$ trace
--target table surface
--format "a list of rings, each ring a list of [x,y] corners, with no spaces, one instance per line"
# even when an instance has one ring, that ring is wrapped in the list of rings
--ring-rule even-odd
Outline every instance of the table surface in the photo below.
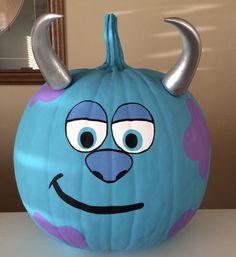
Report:
[[[236,257],[236,210],[199,210],[189,225],[173,238],[159,246],[146,250],[135,252],[96,253],[83,250],[79,250],[64,244],[44,234],[41,230],[36,227],[26,213],[0,213],[0,257],[50,257],[54,256],[59,257],[114,257],[126,257],[184,257]]]

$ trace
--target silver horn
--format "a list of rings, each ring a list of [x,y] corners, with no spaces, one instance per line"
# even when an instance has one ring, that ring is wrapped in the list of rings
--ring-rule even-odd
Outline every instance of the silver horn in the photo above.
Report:
[[[52,21],[53,21],[64,16],[62,15],[51,13],[47,14],[44,14],[37,19],[34,24],[32,30],[31,36],[33,53],[36,61],[43,76],[51,88],[58,90],[66,88],[71,82],[71,77],[68,71],[62,62],[55,53],[51,45],[48,33],[48,30]]]
[[[180,33],[183,41],[183,50],[181,55],[177,62],[165,75],[162,82],[167,91],[171,94],[175,96],[180,96],[184,94],[187,90],[192,80],[197,68],[200,59],[201,53],[201,42],[199,34],[196,30],[191,24],[184,20],[179,18],[167,18],[163,20],[172,24],[176,26]]]

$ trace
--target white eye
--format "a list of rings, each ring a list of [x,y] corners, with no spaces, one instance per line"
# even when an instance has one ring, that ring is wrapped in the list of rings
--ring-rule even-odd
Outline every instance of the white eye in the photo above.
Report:
[[[97,148],[102,144],[106,137],[107,131],[107,125],[105,122],[80,119],[82,120],[78,120],[68,121],[66,124],[66,132],[67,138],[72,147],[79,151],[84,152],[89,152]]]
[[[147,150],[151,145],[153,141],[154,137],[154,126],[153,122],[149,121],[134,120],[132,121],[122,121],[114,123],[113,122],[112,128],[113,136],[116,143],[120,148],[127,152],[132,153],[140,153]]]

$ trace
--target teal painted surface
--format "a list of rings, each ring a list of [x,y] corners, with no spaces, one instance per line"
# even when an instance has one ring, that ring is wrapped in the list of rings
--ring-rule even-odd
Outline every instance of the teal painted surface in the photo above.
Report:
[[[188,92],[180,97],[173,97],[164,88],[161,81],[164,74],[152,70],[131,68],[125,64],[116,32],[116,19],[111,15],[106,17],[107,38],[107,59],[104,65],[94,69],[84,69],[72,71],[73,81],[72,85],[50,101],[38,101],[27,105],[19,125],[15,144],[14,159],[16,180],[21,198],[27,210],[31,216],[36,212],[43,216],[46,220],[55,226],[68,226],[80,231],[86,241],[87,248],[93,250],[123,250],[145,248],[168,239],[168,234],[175,223],[187,210],[195,210],[199,208],[207,185],[208,174],[203,178],[199,176],[199,164],[197,160],[191,160],[184,150],[184,134],[192,119],[185,100],[192,99],[196,103],[192,95]],[[112,118],[118,107],[127,103],[137,103],[143,105],[152,115],[155,127],[155,132],[152,145],[147,151],[137,154],[128,154],[132,157],[133,165],[129,172],[114,183],[105,183],[91,173],[85,163],[88,153],[83,153],[75,150],[69,143],[66,136],[65,123],[69,113],[74,106],[85,100],[91,100],[100,104],[107,114],[107,135],[103,143],[98,150],[107,149],[120,150],[114,140],[111,129]],[[97,214],[85,212],[66,203],[60,198],[53,188],[49,188],[49,184],[58,173],[65,174],[58,182],[63,190],[73,198],[88,204],[97,206],[118,205],[127,205],[142,202],[145,207],[134,211],[116,214]]]

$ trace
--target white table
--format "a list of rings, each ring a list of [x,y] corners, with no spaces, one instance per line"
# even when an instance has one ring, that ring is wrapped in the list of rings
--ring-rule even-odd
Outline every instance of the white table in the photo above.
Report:
[[[135,252],[98,253],[75,249],[49,237],[42,232],[35,226],[26,213],[0,213],[0,257],[87,257],[126,257],[187,257],[236,257],[236,210],[200,210],[195,216],[189,225],[176,236],[171,239],[160,246],[143,251]]]

